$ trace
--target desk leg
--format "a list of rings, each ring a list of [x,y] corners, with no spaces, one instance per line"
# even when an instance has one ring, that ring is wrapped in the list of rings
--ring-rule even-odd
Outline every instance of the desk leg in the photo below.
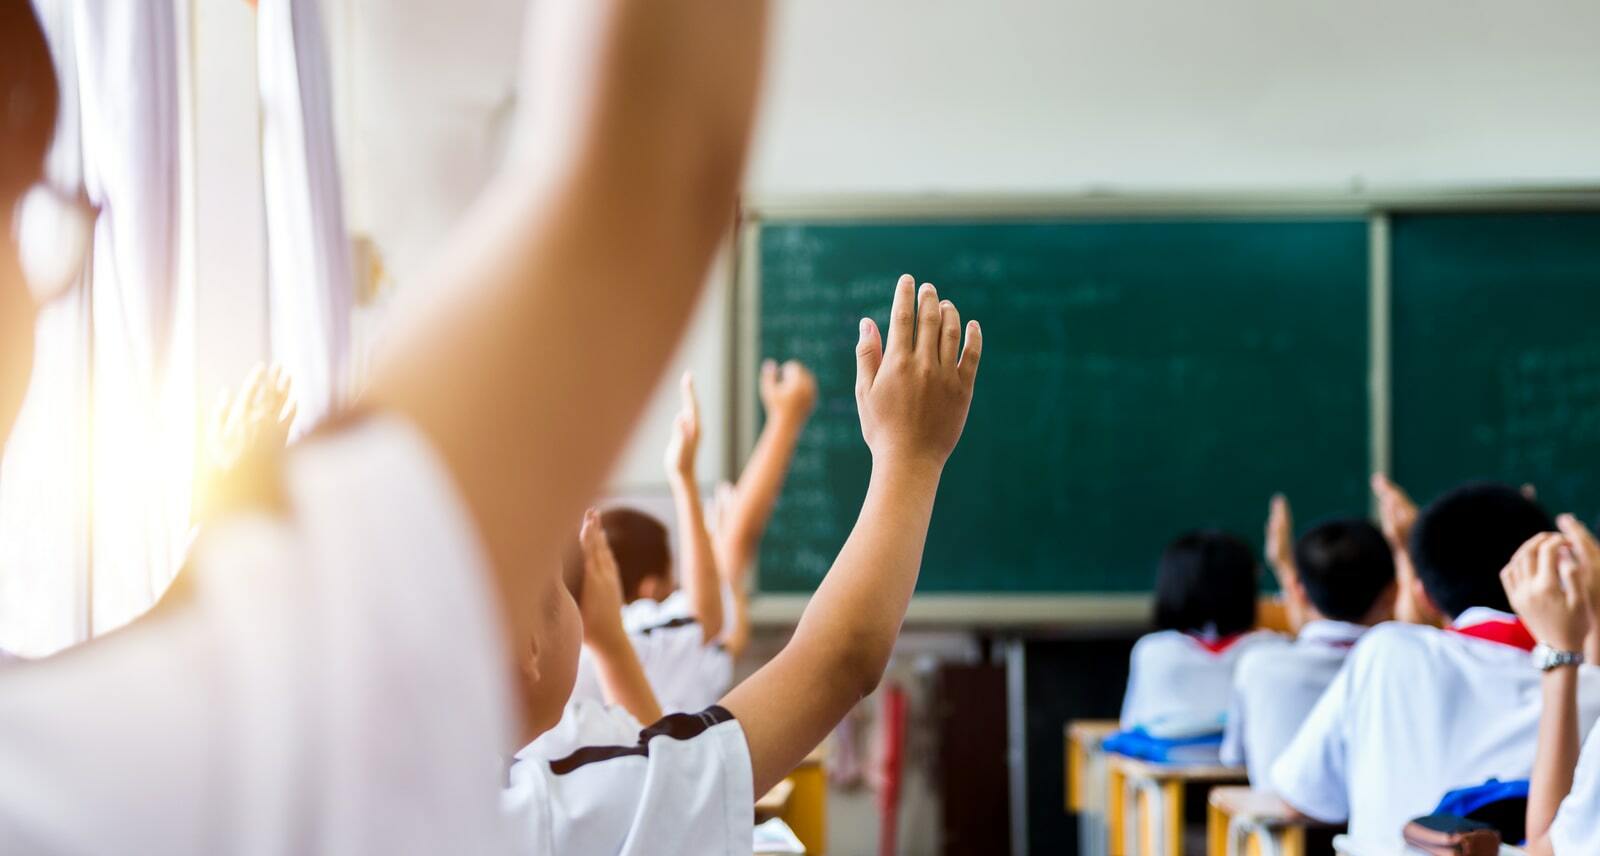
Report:
[[[1156,844],[1163,849],[1156,852],[1169,856],[1182,856],[1184,828],[1184,802],[1185,796],[1183,783],[1178,781],[1167,781],[1160,784],[1163,804],[1161,808],[1164,814],[1164,839]]]
[[[1305,833],[1305,828],[1298,826],[1289,826],[1282,831],[1282,841],[1279,850],[1279,856],[1305,856],[1306,852]]]
[[[1126,788],[1124,776],[1116,769],[1108,769],[1107,780],[1107,829],[1108,833],[1107,852],[1110,856],[1131,856],[1126,846],[1126,827],[1128,810]]]
[[[822,763],[801,764],[791,775],[795,785],[788,808],[782,816],[805,846],[809,855],[820,856],[826,853],[827,843],[826,821],[827,809],[827,792],[826,775]]]
[[[1215,805],[1208,804],[1207,811],[1207,856],[1228,856],[1228,840],[1230,821],[1229,816]]]

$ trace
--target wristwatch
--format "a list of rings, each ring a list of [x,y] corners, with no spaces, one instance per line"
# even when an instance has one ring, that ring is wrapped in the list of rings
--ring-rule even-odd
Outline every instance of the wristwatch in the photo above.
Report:
[[[1532,655],[1535,665],[1542,671],[1547,672],[1560,667],[1581,665],[1585,660],[1580,652],[1558,650],[1540,642],[1533,650]]]

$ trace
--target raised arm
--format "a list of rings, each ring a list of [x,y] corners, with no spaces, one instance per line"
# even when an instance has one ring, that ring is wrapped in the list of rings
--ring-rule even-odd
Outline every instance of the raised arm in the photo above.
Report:
[[[665,462],[679,526],[680,557],[679,579],[703,632],[703,642],[710,643],[722,633],[723,617],[721,589],[716,557],[695,478],[695,461],[701,433],[699,412],[691,374],[685,373],[680,382],[682,402],[665,455]]]
[[[582,618],[584,643],[593,655],[601,688],[607,702],[621,706],[639,722],[647,725],[662,718],[661,708],[621,620],[622,600],[620,573],[601,524],[598,511],[591,509],[585,513],[579,536],[584,565],[584,580],[579,604]]]
[[[936,490],[943,468],[964,427],[983,343],[977,322],[968,324],[964,350],[960,317],[953,303],[940,301],[933,286],[924,284],[918,294],[911,276],[903,276],[896,287],[886,347],[869,318],[861,321],[856,394],[863,434],[873,457],[872,473],[860,516],[831,570],[810,601],[790,642],[775,658],[729,693],[723,703],[742,723],[751,752],[755,793],[763,793],[791,770],[881,680],[916,583]]]
[[[1579,576],[1580,588],[1587,606],[1588,632],[1584,642],[1583,651],[1585,662],[1592,665],[1600,666],[1600,543],[1588,527],[1571,514],[1562,514],[1557,517],[1558,528],[1566,538],[1581,571]]]
[[[1297,570],[1294,561],[1294,543],[1292,513],[1288,499],[1283,493],[1273,495],[1269,505],[1269,514],[1265,531],[1265,558],[1280,587],[1280,596],[1285,607],[1287,620],[1293,632],[1297,633],[1307,620],[1303,602],[1297,594],[1298,588]]]
[[[717,543],[719,565],[728,579],[741,585],[779,496],[799,439],[816,402],[816,381],[811,372],[796,360],[780,365],[768,359],[761,368],[760,395],[766,417],[762,431],[739,479],[719,528]]]
[[[816,378],[799,361],[789,361],[780,366],[770,359],[762,364],[759,393],[766,413],[765,424],[736,487],[728,487],[718,495],[717,560],[726,590],[730,593],[733,613],[728,619],[722,641],[733,656],[740,657],[749,640],[748,572],[780,493],[801,434],[816,402]]]
[[[1500,576],[1512,606],[1538,641],[1560,651],[1579,651],[1588,630],[1588,605],[1583,598],[1585,568],[1570,559],[1570,551],[1562,534],[1540,533],[1523,545]],[[1535,757],[1526,812],[1526,834],[1530,854],[1550,854],[1549,828],[1571,787],[1580,749],[1576,690],[1579,669],[1571,664],[1546,671],[1542,679],[1542,705]]]
[[[427,435],[449,469],[480,531],[508,623],[507,661],[514,665],[538,621],[540,598],[528,572],[559,552],[567,522],[577,518],[610,468],[685,326],[720,236],[730,221],[746,154],[764,44],[766,0],[545,0],[529,14],[533,81],[522,94],[531,121],[515,135],[518,156],[466,218],[431,277],[438,304],[418,311],[396,333],[369,389],[368,404],[405,415]]]
[[[1395,610],[1396,618],[1407,623],[1438,625],[1442,620],[1427,604],[1420,602],[1417,596],[1416,574],[1411,559],[1409,545],[1410,534],[1418,515],[1417,506],[1408,494],[1383,473],[1372,475],[1371,484],[1378,506],[1381,530],[1389,543],[1395,561],[1398,595]]]

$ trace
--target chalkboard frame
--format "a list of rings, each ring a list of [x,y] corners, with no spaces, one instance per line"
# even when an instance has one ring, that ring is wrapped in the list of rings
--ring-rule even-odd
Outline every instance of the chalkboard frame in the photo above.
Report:
[[[1390,471],[1390,216],[1400,214],[1427,213],[1600,211],[1600,186],[1549,185],[1520,187],[1210,193],[1089,193],[1077,195],[784,195],[748,199],[738,218],[731,278],[729,403],[736,422],[727,456],[730,472],[737,472],[754,447],[759,419],[756,390],[760,301],[759,238],[765,225],[789,222],[857,224],[885,221],[920,223],[1090,219],[1251,218],[1293,219],[1355,216],[1367,219],[1369,231],[1369,464],[1374,471]],[[1149,595],[1040,592],[996,594],[916,594],[908,611],[907,624],[921,626],[1020,628],[1045,626],[1090,629],[1141,626],[1148,620]],[[761,593],[759,565],[752,569],[751,621],[762,626],[789,626],[799,619],[809,595]]]

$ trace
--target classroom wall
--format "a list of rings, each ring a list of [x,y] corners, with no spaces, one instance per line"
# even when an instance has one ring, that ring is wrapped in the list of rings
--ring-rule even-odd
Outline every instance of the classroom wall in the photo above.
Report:
[[[749,187],[753,200],[808,194],[1071,193],[1113,190],[1252,189],[1595,181],[1600,168],[1593,141],[1600,138],[1600,56],[1591,43],[1600,26],[1600,4],[1579,0],[1518,4],[1473,0],[1355,0],[1338,4],[1286,4],[1269,0],[1217,0],[1202,4],[1137,0],[781,0],[775,4],[775,61]],[[493,166],[514,90],[513,56],[521,21],[520,0],[475,0],[473,16],[421,0],[329,0],[345,138],[353,226],[374,233],[402,280]],[[729,442],[718,421],[727,392],[726,294],[712,291],[677,365],[695,368],[710,410],[713,444]],[[658,446],[670,422],[671,398],[658,402],[615,478],[627,490],[661,485]],[[725,454],[704,455],[702,479],[721,477]]]

